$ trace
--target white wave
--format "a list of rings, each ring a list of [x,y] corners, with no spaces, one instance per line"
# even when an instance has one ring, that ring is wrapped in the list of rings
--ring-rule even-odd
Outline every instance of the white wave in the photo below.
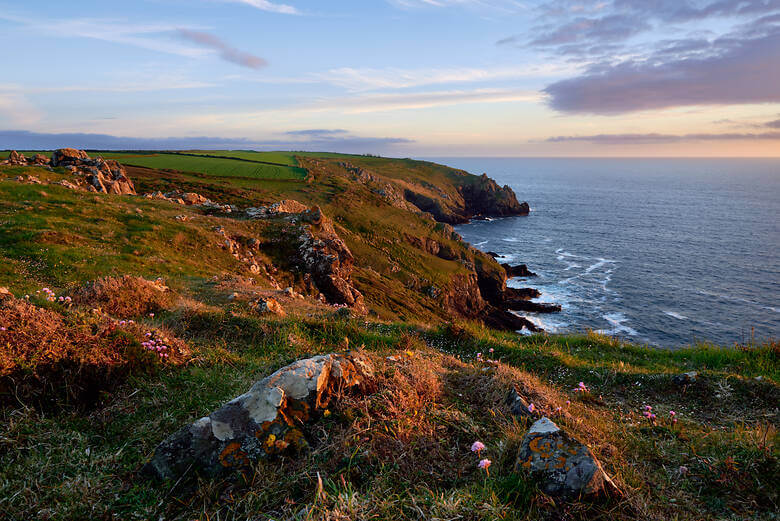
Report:
[[[569,270],[582,267],[581,265],[573,262],[567,262],[567,267],[562,271],[569,271]],[[559,258],[559,260],[563,260],[561,259]]]
[[[597,262],[588,267],[585,271],[585,273],[589,273],[607,264],[614,263],[618,261],[608,259],[600,258],[596,258]]]
[[[609,313],[602,316],[607,322],[613,326],[611,329],[604,329],[596,331],[598,333],[608,335],[618,335],[622,333],[631,336],[637,336],[638,332],[629,326],[628,326],[623,323],[629,320],[623,313],[618,312],[614,313]]]
[[[780,308],[769,306],[766,308],[774,312],[779,313],[780,313]]]
[[[513,243],[519,242],[519,239],[515,237],[509,237],[507,238],[502,238],[501,241]]]
[[[663,310],[663,313],[669,316],[679,320],[686,320],[689,318],[683,315],[672,311]]]
[[[475,247],[479,247],[484,245],[488,243],[489,241],[490,240],[485,240],[478,243],[474,244]]]
[[[516,256],[517,255],[511,254],[502,254],[495,258],[499,263],[510,263],[515,260]]]

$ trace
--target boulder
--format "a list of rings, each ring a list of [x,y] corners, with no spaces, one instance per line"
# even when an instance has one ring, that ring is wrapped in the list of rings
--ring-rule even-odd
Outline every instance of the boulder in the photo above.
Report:
[[[76,164],[81,161],[89,159],[88,154],[84,151],[71,148],[64,148],[53,151],[51,162],[51,166],[55,167]]]
[[[528,472],[539,481],[540,489],[547,494],[570,499],[606,492],[620,492],[606,473],[589,448],[568,435],[546,416],[533,423],[521,444],[515,466],[515,472]]]
[[[80,190],[82,189],[78,186],[64,179],[54,184],[60,185],[69,189],[74,190]]]
[[[507,396],[506,402],[509,407],[510,413],[519,420],[531,420],[536,419],[534,415],[529,409],[529,403],[518,393],[516,389],[512,389]]]
[[[673,383],[679,386],[686,386],[691,384],[695,382],[697,378],[698,374],[695,370],[688,372],[673,376],[672,379]]]
[[[263,314],[273,314],[282,317],[286,316],[286,313],[282,306],[276,299],[270,298],[260,298],[254,303],[258,311]]]
[[[295,200],[282,200],[272,205],[268,209],[269,213],[282,214],[293,214],[305,212],[309,210],[309,207]]]
[[[13,149],[6,160],[7,164],[14,165],[26,165],[27,161],[24,155],[19,153]]]
[[[143,474],[159,479],[179,479],[191,469],[210,478],[231,470],[243,470],[256,462],[292,449],[301,449],[306,446],[304,431],[307,425],[318,419],[335,393],[364,385],[374,374],[370,360],[361,353],[321,355],[297,361],[279,370],[254,384],[248,392],[234,399],[210,414],[183,428],[158,445],[151,459],[142,469]]]
[[[35,154],[32,158],[28,159],[28,163],[35,165],[48,165],[50,162],[49,158],[48,158],[42,154]]]

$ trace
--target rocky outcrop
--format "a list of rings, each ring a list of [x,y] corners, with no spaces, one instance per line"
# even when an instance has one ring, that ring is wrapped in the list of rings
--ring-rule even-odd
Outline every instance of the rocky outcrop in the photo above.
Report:
[[[348,247],[337,234],[330,219],[324,216],[319,206],[315,207],[295,215],[299,224],[298,243],[298,255],[294,261],[311,275],[317,287],[331,303],[346,304],[361,313],[366,311],[363,296],[352,284],[351,275],[354,265],[354,258]]]
[[[355,313],[364,315],[367,311],[363,296],[354,286],[351,280],[355,259],[345,242],[338,236],[331,220],[325,216],[319,206],[309,207],[295,200],[284,200],[268,206],[248,208],[244,211],[248,218],[276,220],[282,225],[287,240],[295,245],[296,254],[289,260],[307,275],[329,303],[346,305],[351,307]]]
[[[545,416],[534,423],[524,438],[518,453],[515,469],[518,472],[527,472],[539,480],[541,490],[547,494],[570,499],[606,492],[620,492],[589,448],[568,435]]]
[[[90,158],[85,151],[69,148],[54,150],[52,155],[51,166],[56,167],[64,167],[74,174],[80,177],[86,184],[87,189],[94,192],[131,195],[136,195],[133,183],[127,176],[124,167],[115,160],[106,160],[102,158]]]
[[[258,461],[288,451],[306,447],[305,428],[318,419],[336,393],[364,386],[373,377],[373,368],[369,359],[360,353],[322,355],[294,362],[254,384],[248,392],[234,399],[210,414],[183,428],[158,445],[151,459],[142,470],[146,475],[163,480],[180,478],[191,470],[212,477],[233,470],[243,470]]]
[[[506,270],[507,276],[511,278],[518,277],[525,278],[532,277],[536,277],[537,274],[529,270],[526,264],[522,264],[514,266],[504,263],[500,265]]]
[[[3,164],[15,166],[26,166],[30,165],[47,166],[49,165],[49,159],[45,156],[41,154],[35,154],[32,158],[27,158],[22,154],[14,150],[11,150],[8,157],[5,161],[0,162],[0,164]]]
[[[541,313],[549,313],[560,312],[562,307],[558,304],[534,302],[529,300],[515,300],[511,301],[506,301],[503,306],[513,311],[521,311]]]
[[[511,331],[520,331],[524,329],[533,332],[542,332],[543,330],[526,318],[518,315],[507,310],[493,306],[489,306],[483,313],[482,320],[487,326],[497,329]]]
[[[85,151],[72,148],[64,148],[53,151],[51,162],[51,166],[55,167],[62,166],[67,166],[80,164],[81,161],[86,161],[90,159],[88,155]]]
[[[471,182],[461,185],[459,189],[464,200],[466,213],[470,216],[484,216],[497,217],[521,215],[527,215],[530,211],[528,203],[518,201],[514,192],[509,186],[500,187],[494,180],[484,174]]]
[[[27,161],[24,155],[19,153],[13,149],[9,155],[7,160],[3,163],[11,165],[26,165]]]
[[[386,202],[394,207],[416,213],[422,213],[420,209],[409,203],[404,197],[400,189],[395,186],[384,178],[364,168],[356,166],[348,162],[342,162],[338,164],[352,175],[353,179],[359,182],[365,186],[372,192],[380,196]]]
[[[533,288],[510,288],[508,287],[504,293],[504,302],[507,303],[517,300],[528,300],[540,297],[542,293],[538,290]]]

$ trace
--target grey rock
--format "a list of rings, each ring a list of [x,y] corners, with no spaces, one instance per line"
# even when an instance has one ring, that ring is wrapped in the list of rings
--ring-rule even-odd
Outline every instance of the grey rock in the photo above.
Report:
[[[679,386],[683,386],[692,384],[696,381],[698,374],[695,370],[688,372],[673,376],[672,379],[673,383]]]
[[[277,371],[254,384],[248,392],[234,399],[210,414],[184,427],[157,446],[151,459],[142,469],[142,474],[162,480],[181,478],[191,470],[209,477],[215,477],[226,472],[247,468],[256,462],[286,451],[303,449],[306,445],[302,428],[320,417],[320,412],[327,407],[334,392],[361,386],[373,376],[373,369],[369,359],[361,353],[321,355],[297,361]]]
[[[509,393],[506,401],[512,415],[520,420],[531,419],[531,420],[535,419],[535,415],[528,410],[529,404],[514,388]]]
[[[569,499],[605,492],[619,492],[618,488],[604,471],[600,463],[587,446],[572,438],[545,416],[534,423],[524,438],[518,453],[515,469],[518,472],[526,471],[539,480],[540,486],[545,493]]]

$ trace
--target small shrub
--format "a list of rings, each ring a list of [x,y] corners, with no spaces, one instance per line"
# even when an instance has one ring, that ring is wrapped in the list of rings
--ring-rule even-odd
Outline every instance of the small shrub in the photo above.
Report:
[[[136,317],[158,312],[170,308],[175,299],[174,294],[160,281],[149,281],[140,277],[126,275],[119,277],[104,277],[91,282],[75,291],[72,296],[73,302],[77,305],[99,308],[104,312],[116,317],[123,318]]]
[[[115,320],[99,314],[75,313],[64,315],[54,310],[41,308],[23,300],[7,299],[0,303],[0,405],[30,405],[38,407],[57,405],[87,406],[96,402],[103,391],[112,390],[131,374],[152,373],[164,363],[179,364],[186,360],[186,346],[179,340],[169,342],[172,357],[163,359],[143,346],[144,329],[135,323]]]

